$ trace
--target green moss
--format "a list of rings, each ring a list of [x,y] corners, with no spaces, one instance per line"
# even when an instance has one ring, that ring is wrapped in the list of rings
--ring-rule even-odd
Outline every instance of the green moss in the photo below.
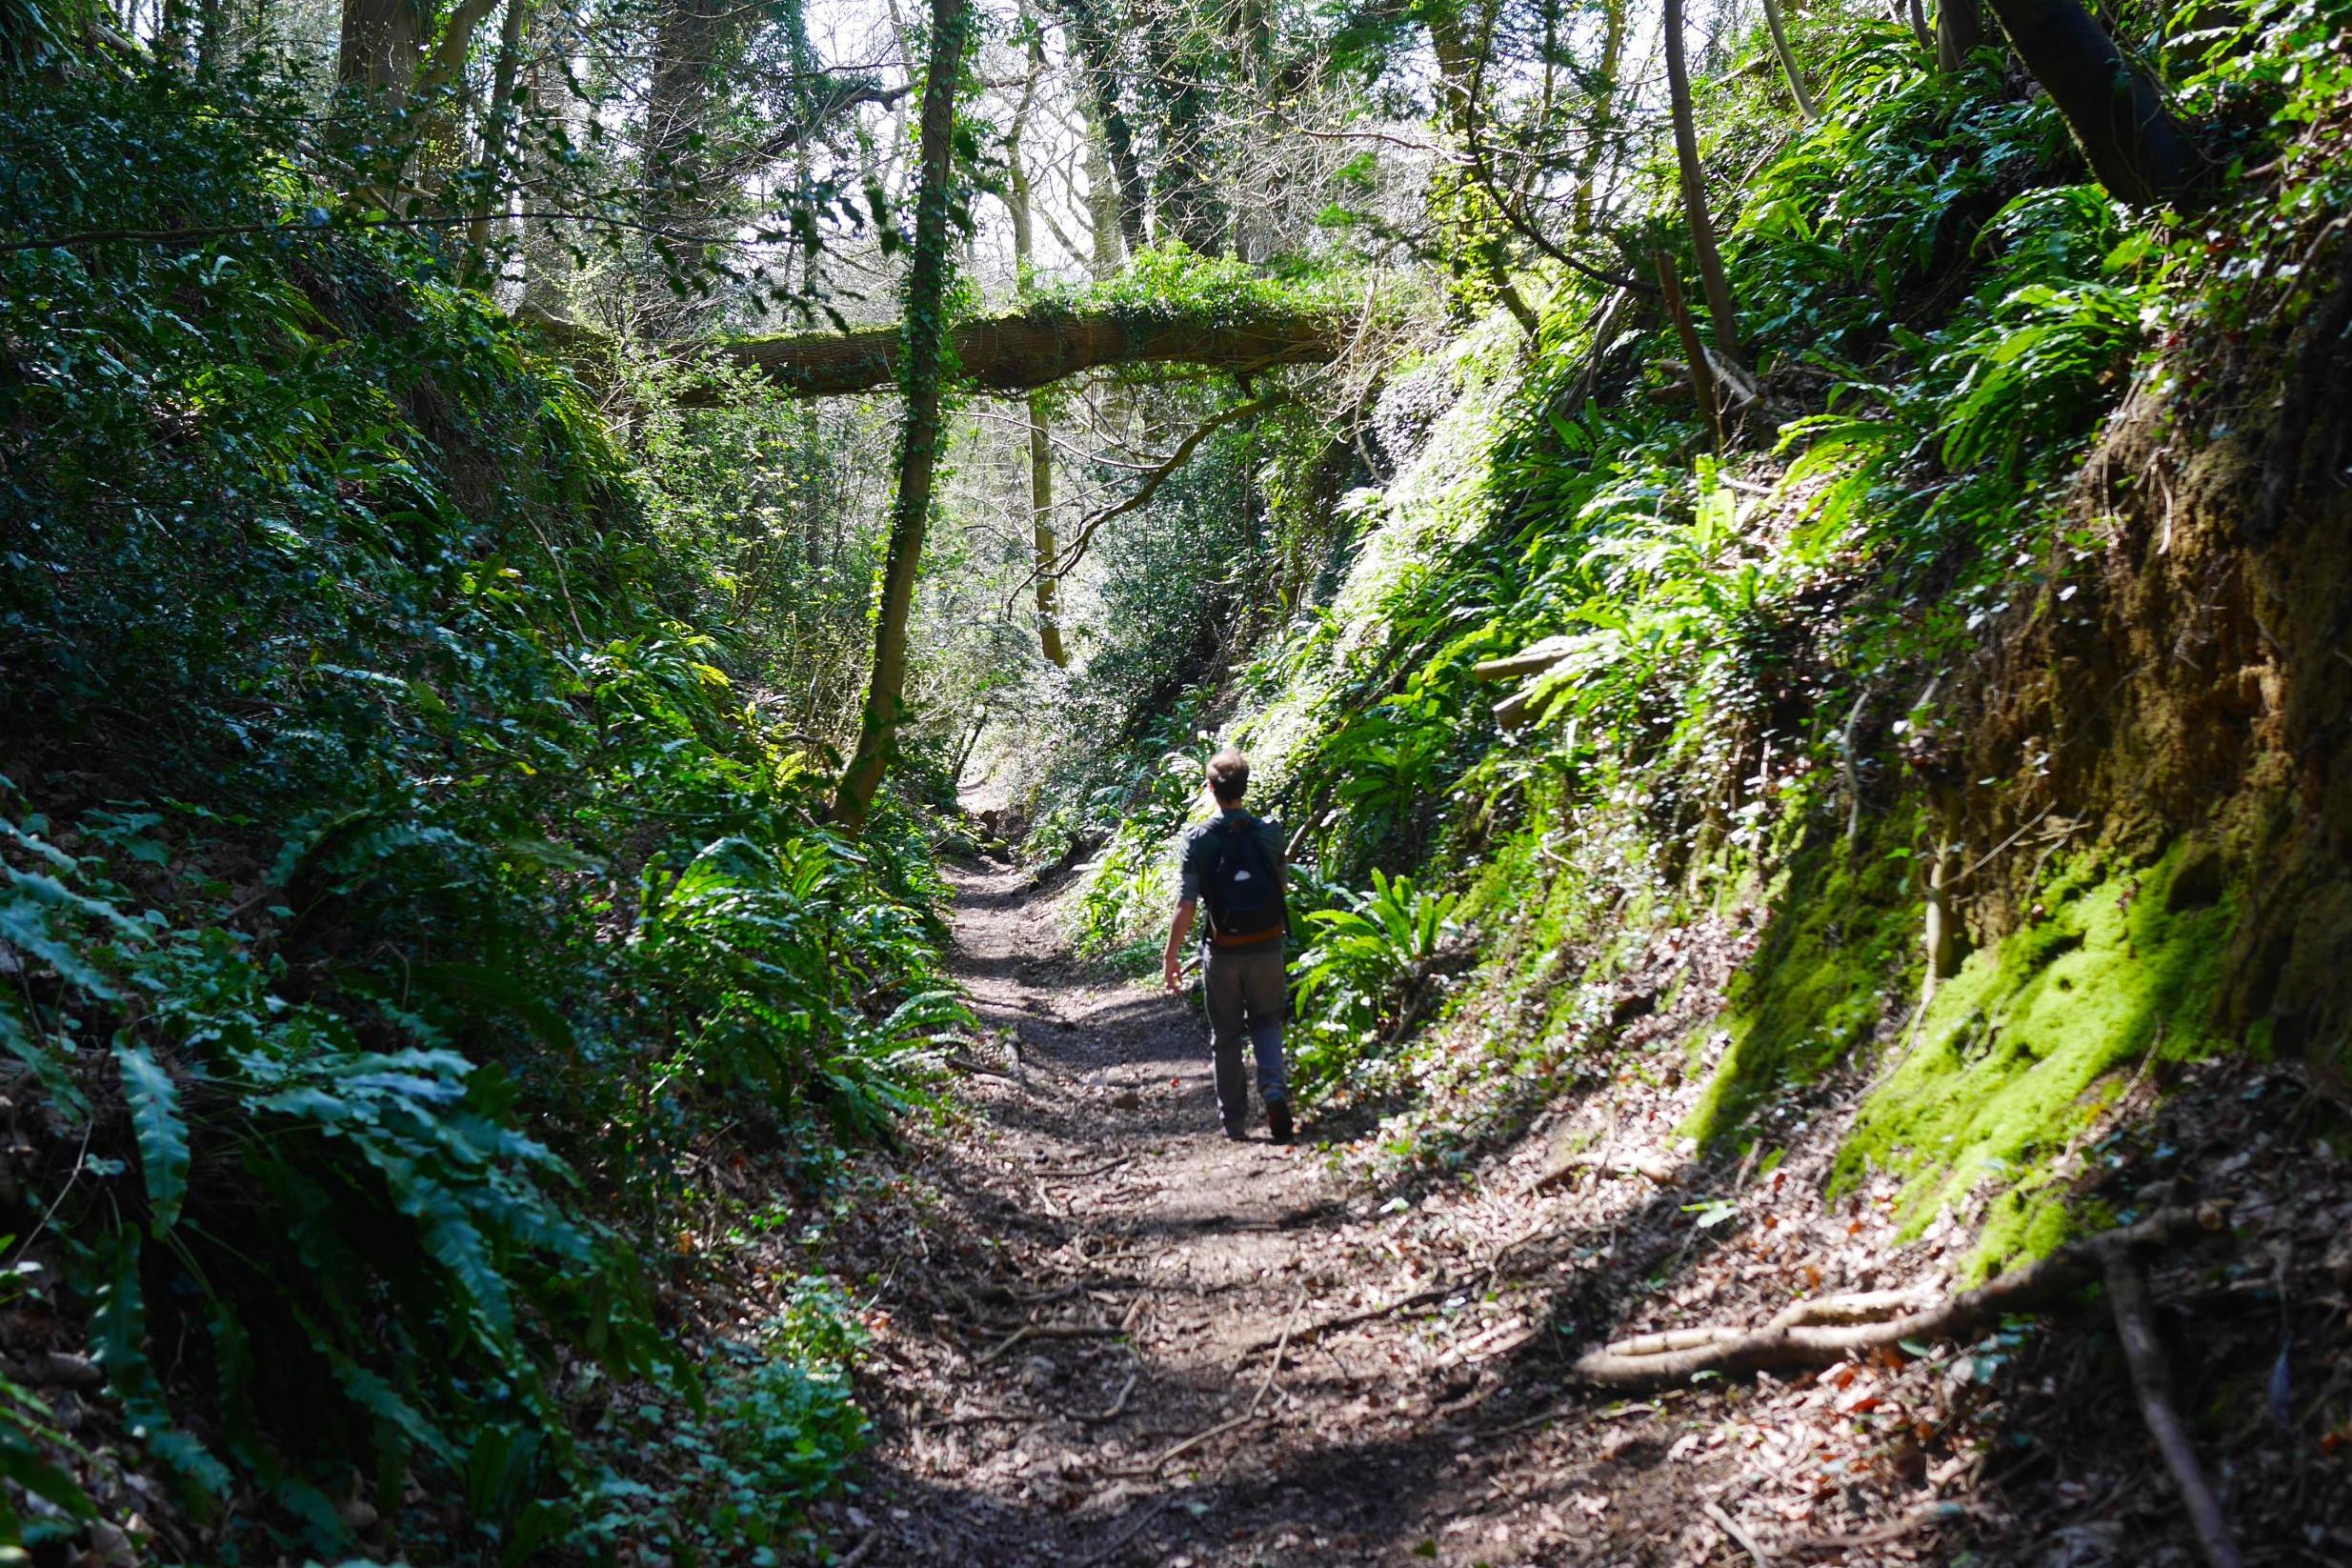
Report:
[[[1917,971],[1920,905],[1905,844],[1913,833],[1909,812],[1883,821],[1870,836],[1850,846],[1841,834],[1819,831],[1789,861],[1769,902],[1774,912],[1756,953],[1729,988],[1731,1006],[1723,1022],[1732,1042],[1680,1132],[1708,1143],[1738,1125],[1751,1108],[1780,1086],[1812,1079],[1873,1035],[1885,1014],[1888,996],[1900,994]]]
[[[2176,897],[2175,883],[2203,863],[2186,842],[2142,872],[2103,872],[2085,861],[2063,874],[2043,895],[2046,916],[1968,959],[1958,975],[1940,987],[1918,1027],[1917,1044],[1866,1103],[1839,1156],[1836,1181],[1848,1186],[1874,1168],[1904,1176],[1900,1215],[1907,1236],[1985,1188],[2000,1189],[1986,1216],[1974,1267],[1979,1271],[2056,1246],[2070,1230],[2058,1164],[2152,1056],[2181,1059],[2207,1055],[2223,1044],[2211,1031],[2223,952],[2236,914],[2236,898],[2216,888]]]

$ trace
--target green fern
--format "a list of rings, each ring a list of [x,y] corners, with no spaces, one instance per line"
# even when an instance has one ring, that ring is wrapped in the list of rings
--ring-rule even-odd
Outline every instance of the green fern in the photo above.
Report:
[[[190,1153],[188,1132],[180,1112],[178,1088],[144,1044],[124,1037],[116,1042],[115,1053],[130,1107],[150,1204],[151,1234],[159,1237],[175,1226],[186,1194]]]

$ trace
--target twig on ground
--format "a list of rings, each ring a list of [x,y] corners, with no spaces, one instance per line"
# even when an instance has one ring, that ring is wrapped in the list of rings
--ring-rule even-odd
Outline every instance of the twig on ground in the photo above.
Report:
[[[845,1555],[836,1561],[835,1568],[858,1568],[872,1554],[881,1538],[883,1528],[877,1524],[868,1530],[856,1544]]]
[[[1849,1552],[1894,1543],[1931,1523],[1952,1521],[1968,1517],[1969,1505],[1960,1501],[1940,1500],[1913,1508],[1886,1523],[1863,1532],[1814,1537],[1784,1544],[1784,1551],[1799,1557]]]
[[[1116,1336],[1121,1330],[1108,1325],[1046,1324],[1042,1325],[1025,1325],[973,1359],[975,1368],[987,1366],[1019,1344],[1033,1338],[1069,1338]]]
[[[2175,1411],[2169,1371],[2153,1322],[2141,1261],[2118,1248],[2105,1256],[2108,1297],[2141,1414],[2187,1509],[2208,1563],[2214,1568],[2239,1568],[2242,1560],[2225,1516],[2203,1476],[2193,1447]]]
[[[1018,1084],[1019,1080],[1015,1074],[999,1069],[987,1066],[960,1054],[951,1054],[942,1058],[943,1064],[970,1075],[995,1077]]]
[[[1097,1165],[1078,1170],[1064,1170],[1043,1169],[1038,1174],[1057,1180],[1070,1180],[1089,1178],[1133,1163],[1134,1156],[1128,1156],[1113,1159]]]
[[[1265,1374],[1249,1405],[1242,1414],[1218,1423],[1170,1447],[1139,1468],[1120,1473],[1134,1475],[1156,1475],[1173,1460],[1216,1437],[1256,1420],[1266,1396],[1272,1388],[1283,1357],[1291,1340],[1298,1311],[1304,1304],[1307,1296],[1302,1292],[1277,1341]]]
[[[1070,1568],[1096,1568],[1118,1553],[1149,1524],[1176,1500],[1178,1494],[1173,1492],[1163,1496],[1150,1506],[1140,1512],[1135,1521],[1096,1551],[1072,1564]]]
[[[1702,1509],[1713,1522],[1737,1545],[1746,1552],[1758,1568],[1772,1568],[1771,1558],[1728,1512],[1713,1499],[1702,1502]]]
[[[1457,1282],[1447,1281],[1425,1289],[1378,1307],[1362,1309],[1317,1320],[1299,1329],[1297,1337],[1303,1341],[1318,1337],[1324,1334],[1372,1321],[1438,1300],[1461,1288]],[[1244,1356],[1274,1342],[1262,1337],[1244,1345]]]
[[[1052,1290],[1034,1294],[1026,1294],[1015,1291],[1010,1293],[1013,1299],[1026,1306],[1045,1305],[1066,1299],[1087,1289],[1083,1280],[1074,1280],[1069,1283]]]
[[[1304,1307],[1306,1293],[1302,1291],[1294,1305],[1271,1357],[1265,1374],[1246,1414],[1254,1416],[1259,1408],[1273,1384],[1291,1338],[1299,1311]]]
[[[1073,1417],[1082,1423],[1094,1424],[1114,1419],[1122,1413],[1140,1377],[1140,1368],[1132,1371],[1116,1396],[1107,1408],[1099,1412],[1073,1412]]]
[[[1134,1467],[1113,1473],[1121,1476],[1140,1477],[1156,1475],[1171,1461],[1218,1437],[1254,1421],[1257,1416],[1254,1408],[1243,1415],[1229,1418],[1176,1443],[1141,1466]]]
[[[1993,1317],[2047,1304],[2098,1277],[2110,1259],[2201,1228],[2198,1213],[2168,1208],[2133,1226],[2073,1243],[2043,1259],[1932,1305],[1918,1307],[1898,1292],[1798,1303],[1761,1329],[1749,1331],[1726,1325],[1673,1330],[1620,1341],[1578,1358],[1573,1370],[1585,1380],[1601,1386],[1644,1388],[1683,1381],[1703,1371],[1729,1375],[1833,1362],[1853,1352],[1881,1348],[1907,1339],[1960,1339]]]

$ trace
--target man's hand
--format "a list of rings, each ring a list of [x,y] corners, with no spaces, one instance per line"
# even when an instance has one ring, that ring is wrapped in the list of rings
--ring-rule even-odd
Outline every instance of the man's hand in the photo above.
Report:
[[[1196,911],[1195,901],[1187,900],[1179,903],[1173,920],[1163,957],[1163,985],[1169,993],[1178,993],[1183,989],[1180,957],[1185,940],[1192,929]]]

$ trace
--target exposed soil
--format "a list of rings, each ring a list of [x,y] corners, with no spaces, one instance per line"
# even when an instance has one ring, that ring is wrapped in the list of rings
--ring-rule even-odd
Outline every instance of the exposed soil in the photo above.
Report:
[[[1820,1177],[1848,1087],[1777,1113],[1789,1154],[1777,1169],[1673,1156],[1671,1100],[1621,1096],[1605,1119],[1604,1166],[1560,1177],[1560,1139],[1531,1138],[1459,1172],[1374,1191],[1311,1145],[1366,1130],[1307,1126],[1297,1149],[1219,1136],[1203,1030],[1188,1003],[1075,969],[1023,874],[960,877],[957,970],[990,1033],[970,1050],[959,1117],[920,1139],[838,1233],[849,1265],[872,1281],[870,1395],[879,1431],[857,1496],[827,1511],[845,1561],[901,1564],[1592,1564],[1967,1561],[2067,1564],[2197,1562],[2197,1547],[2140,1422],[2112,1329],[2098,1303],[1964,1347],[1925,1347],[1789,1377],[1710,1384],[1632,1399],[1577,1388],[1565,1374],[1577,1352],[1616,1334],[1698,1322],[1758,1321],[1804,1292],[1946,1282],[1968,1239],[1951,1225],[1898,1247],[1882,1192],[1822,1199]],[[2336,1096],[2282,1069],[2229,1068],[2185,1083],[2086,1162],[2101,1191],[2163,1182],[2163,1201],[2200,1200],[2235,1218],[2156,1271],[2181,1396],[2251,1562],[2352,1562],[2352,1488],[2344,1485],[2352,1174]]]

